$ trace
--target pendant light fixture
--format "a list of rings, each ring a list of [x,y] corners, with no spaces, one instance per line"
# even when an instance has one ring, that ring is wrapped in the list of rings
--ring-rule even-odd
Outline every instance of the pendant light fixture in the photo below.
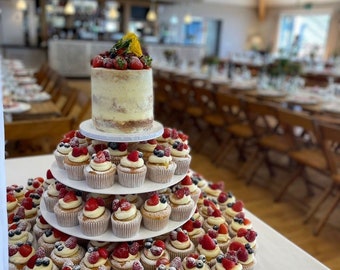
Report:
[[[27,10],[27,4],[25,0],[18,0],[16,4],[16,9],[21,10],[19,11],[23,11]]]
[[[183,19],[184,23],[187,24],[191,24],[192,22],[192,16],[190,12],[190,2],[192,1],[188,0],[186,5],[186,9],[187,11],[184,16]]]
[[[146,19],[151,22],[153,22],[157,20],[157,16],[155,8],[155,4],[154,0],[152,0],[151,3],[150,8],[146,16]]]
[[[68,1],[65,6],[64,9],[64,14],[67,15],[74,15],[75,13],[75,7],[72,0],[68,0]]]

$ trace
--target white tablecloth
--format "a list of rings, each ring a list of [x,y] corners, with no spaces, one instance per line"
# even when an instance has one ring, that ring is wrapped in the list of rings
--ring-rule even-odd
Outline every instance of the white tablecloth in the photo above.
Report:
[[[307,270],[329,269],[325,266],[289,240],[251,213],[247,212],[248,218],[253,222],[254,228],[258,233],[258,244],[259,248],[256,255],[257,263],[255,270]],[[42,156],[8,159],[5,161],[6,171],[6,181],[7,185],[14,184],[20,184],[25,185],[28,178],[36,177],[40,176],[45,178],[46,172],[50,167],[54,159],[53,155],[46,155]],[[204,176],[204,172],[201,172]]]

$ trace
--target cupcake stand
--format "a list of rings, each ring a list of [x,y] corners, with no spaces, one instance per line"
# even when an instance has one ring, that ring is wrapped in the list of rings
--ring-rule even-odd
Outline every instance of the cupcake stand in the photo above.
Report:
[[[176,184],[182,180],[185,175],[174,175],[170,182],[166,183],[156,183],[146,179],[143,185],[139,187],[131,188],[124,187],[118,183],[117,179],[112,187],[104,189],[95,189],[88,186],[85,180],[79,181],[69,179],[65,170],[59,168],[55,162],[53,162],[50,168],[55,179],[67,186],[84,192],[115,195],[140,194],[160,190]],[[151,237],[155,237],[169,232],[183,225],[188,220],[178,221],[169,220],[168,224],[164,229],[157,231],[152,231],[144,228],[142,224],[138,233],[132,237],[128,238],[120,238],[114,235],[110,225],[104,234],[97,236],[88,236],[82,233],[79,226],[69,227],[65,227],[58,225],[55,214],[47,211],[44,201],[42,199],[40,207],[41,212],[46,221],[54,227],[63,232],[84,239],[92,240],[113,242],[132,241],[139,240]],[[152,139],[156,138],[162,135],[163,131],[163,125],[154,120],[152,128],[149,131],[141,133],[124,134],[118,131],[115,133],[107,133],[96,130],[92,124],[92,120],[86,120],[80,124],[80,130],[82,134],[89,138],[109,142],[128,142],[130,143]],[[194,207],[192,214],[194,213],[195,209]]]

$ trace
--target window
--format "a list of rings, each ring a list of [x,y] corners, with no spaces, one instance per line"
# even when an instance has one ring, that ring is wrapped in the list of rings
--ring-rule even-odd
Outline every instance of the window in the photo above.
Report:
[[[328,33],[331,16],[330,12],[316,12],[309,11],[302,13],[288,13],[282,14],[280,18],[278,39],[277,44],[277,50],[278,52],[287,56],[298,57],[309,57],[324,58],[325,50],[327,43]]]

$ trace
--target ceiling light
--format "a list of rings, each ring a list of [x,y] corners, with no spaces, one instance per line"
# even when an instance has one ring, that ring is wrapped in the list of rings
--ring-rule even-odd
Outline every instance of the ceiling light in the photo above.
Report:
[[[75,13],[75,7],[72,1],[70,0],[69,0],[65,6],[64,9],[64,14],[67,15],[74,15]]]
[[[25,0],[18,0],[16,4],[16,8],[19,10],[24,11],[27,9],[27,4]]]
[[[190,13],[187,13],[184,17],[184,23],[187,24],[191,24],[192,22],[192,17]]]
[[[150,8],[146,16],[146,19],[151,22],[153,22],[157,20],[157,15],[155,9],[155,5],[153,1],[152,2]]]

